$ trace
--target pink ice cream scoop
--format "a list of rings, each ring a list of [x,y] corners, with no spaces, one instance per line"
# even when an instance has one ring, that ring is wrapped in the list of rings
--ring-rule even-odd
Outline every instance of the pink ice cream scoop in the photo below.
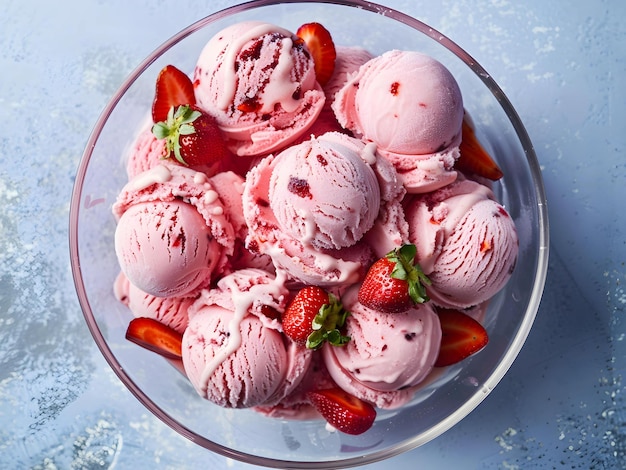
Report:
[[[299,384],[291,389],[290,393],[285,394],[279,402],[258,406],[253,409],[255,411],[269,417],[287,419],[319,419],[321,416],[318,411],[314,408],[306,394],[313,390],[318,390],[336,387],[325,366],[322,355],[318,353],[314,353],[311,357],[311,361],[309,367],[301,373]]]
[[[164,139],[160,140],[155,137],[150,128],[146,128],[138,134],[128,151],[127,168],[127,172],[129,179],[162,163],[163,160],[166,155],[166,142]]]
[[[395,408],[404,404],[413,396],[416,387],[426,378],[433,368],[438,355],[441,342],[441,329],[438,317],[430,303],[420,304],[402,313],[387,314],[369,309],[357,301],[357,288],[352,288],[342,298],[345,307],[351,314],[346,321],[346,333],[351,339],[345,346],[337,347],[325,346],[322,351],[328,372],[337,384],[348,392],[381,408]]]
[[[280,331],[265,327],[256,316],[249,316],[237,321],[234,312],[214,305],[205,307],[193,315],[183,336],[183,364],[190,381],[200,395],[219,406],[231,408],[245,408],[265,403],[275,392],[285,375],[285,367],[287,357]],[[239,346],[225,357],[220,356],[221,350],[227,350],[229,343],[234,340],[233,329],[229,326],[236,321],[240,339]]]
[[[460,142],[463,116],[463,102],[458,84],[447,68],[430,56],[414,51],[392,50],[374,58],[363,65],[348,81],[336,95],[332,106],[340,124],[364,139],[376,143],[378,150],[395,165],[409,192],[427,192],[454,181],[456,174],[452,167],[458,155],[458,146]]]
[[[115,235],[115,249],[122,270],[134,285],[148,294],[161,297],[185,295],[209,284],[213,273],[222,269],[233,251],[235,236],[233,228],[227,217],[222,202],[205,174],[174,164],[169,165],[164,163],[138,175],[129,181],[119,194],[113,210],[118,222]]]
[[[157,297],[144,292],[130,282],[124,274],[120,272],[114,285],[114,292],[117,299],[122,303],[127,306],[135,317],[145,317],[152,318],[166,325],[182,334],[186,329],[188,322],[188,310],[195,300],[197,296],[166,297]]]
[[[189,324],[183,336],[183,362],[188,378],[201,396],[221,406],[231,408],[243,408],[276,403],[297,386],[309,365],[312,352],[288,341],[282,334],[280,322],[263,314],[264,305],[283,312],[287,293],[282,280],[260,270],[248,269],[235,272],[222,278],[215,289],[205,290],[189,310]]]
[[[488,187],[471,180],[461,179],[428,195],[417,195],[407,200],[405,209],[410,231],[410,241],[417,246],[417,261],[433,284],[426,289],[430,297],[439,307],[466,308],[488,300],[504,286],[514,269],[518,252],[518,239],[514,222],[504,207],[497,202],[493,193]]]
[[[308,130],[298,139],[293,143],[296,144],[308,139],[312,136],[318,137],[326,133],[335,132],[349,133],[339,123],[331,106],[332,101],[336,92],[343,87],[348,78],[349,74],[355,72],[364,63],[373,57],[369,52],[364,49],[355,47],[336,46],[336,56],[334,72],[330,79],[323,88],[326,100],[322,109],[318,117]]]
[[[206,45],[197,62],[194,74],[195,89],[198,105],[215,117],[230,150],[240,156],[268,154],[286,146],[305,133],[319,115],[325,101],[324,93],[316,80],[313,59],[303,42],[289,31],[268,23],[252,21],[235,24],[216,34]]]
[[[364,235],[362,241],[370,246],[377,258],[382,257],[390,251],[400,246],[408,240],[408,225],[405,219],[402,201],[407,192],[397,172],[391,163],[378,152],[375,143],[365,143],[359,139],[354,138],[338,132],[326,133],[323,138],[329,142],[333,142],[340,147],[348,148],[357,153],[373,168],[377,178],[381,196],[379,212],[374,224]]]
[[[161,297],[186,294],[206,283],[216,265],[219,246],[215,239],[211,237],[209,230],[201,216],[193,206],[183,202],[147,202],[132,205],[119,219],[115,235],[115,249],[124,272],[135,285],[142,290]]]
[[[335,66],[332,76],[323,88],[327,98],[327,105],[330,106],[335,97],[335,94],[349,81],[350,77],[358,71],[360,67],[375,56],[364,48],[336,45],[336,53]]]
[[[354,245],[373,225],[380,207],[380,190],[375,172],[362,158],[358,153],[347,147],[342,148],[341,143],[336,140],[332,141],[321,137],[286,150],[277,157],[269,182],[269,204],[282,230],[292,237],[309,242],[317,249],[339,249]]]
[[[287,149],[275,156],[269,156],[248,173],[243,195],[244,213],[249,229],[247,245],[271,256],[277,268],[284,269],[292,278],[302,282],[320,285],[334,285],[355,282],[372,256],[371,247],[358,243],[365,233],[373,227],[380,209],[381,189],[373,166],[374,160],[368,162],[370,149],[348,145],[326,134]]]

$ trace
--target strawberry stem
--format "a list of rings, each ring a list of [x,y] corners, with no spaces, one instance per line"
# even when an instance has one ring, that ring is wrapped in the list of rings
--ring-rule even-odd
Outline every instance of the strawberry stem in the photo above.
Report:
[[[184,165],[188,165],[182,156],[181,151],[180,137],[196,133],[193,123],[197,118],[201,116],[200,112],[186,105],[182,105],[177,107],[173,106],[169,109],[166,121],[162,121],[154,124],[152,128],[152,132],[157,139],[166,139],[167,159],[173,152],[177,161]]]
[[[314,318],[312,322],[312,327],[313,331],[308,337],[306,343],[306,347],[310,349],[319,349],[325,341],[335,346],[343,346],[352,339],[348,336],[342,335],[339,329],[344,325],[349,312],[343,309],[343,306],[333,294],[329,294],[329,303],[325,304],[320,308],[319,312]]]
[[[406,244],[398,248],[394,249],[385,256],[396,265],[390,275],[394,278],[407,281],[408,285],[409,295],[412,300],[415,304],[427,302],[429,298],[426,292],[425,286],[430,286],[431,282],[422,269],[415,261],[417,250],[415,244]]]

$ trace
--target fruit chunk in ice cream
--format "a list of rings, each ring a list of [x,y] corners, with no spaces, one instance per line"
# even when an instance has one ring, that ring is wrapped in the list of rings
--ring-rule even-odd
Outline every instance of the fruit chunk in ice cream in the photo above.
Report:
[[[461,128],[463,116],[463,100],[458,84],[448,69],[432,57],[418,52],[393,50],[371,59],[360,67],[337,93],[332,107],[340,124],[364,139],[375,143],[379,151],[393,163],[409,192],[426,192],[453,182],[457,175],[452,166],[458,157],[458,146],[461,141]]]
[[[197,62],[194,74],[195,91],[198,105],[215,117],[231,151],[240,156],[261,155],[283,148],[305,133],[317,118],[325,102],[324,93],[316,80],[314,62],[304,42],[300,40],[290,31],[268,23],[251,21],[236,24],[226,28],[212,38],[203,49]]]

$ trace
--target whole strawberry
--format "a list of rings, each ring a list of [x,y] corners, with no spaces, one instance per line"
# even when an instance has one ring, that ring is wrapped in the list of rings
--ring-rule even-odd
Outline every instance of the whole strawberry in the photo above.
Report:
[[[328,293],[323,289],[317,286],[306,286],[300,290],[289,304],[282,317],[282,324],[284,333],[295,342],[304,345],[310,349],[318,349],[326,342],[336,346],[340,346],[347,343],[350,338],[341,334],[340,328],[344,325],[348,312],[343,309],[342,305],[334,295]]]
[[[155,124],[152,129],[153,134],[159,139],[166,139],[168,156],[172,156],[183,165],[193,167],[206,167],[214,169],[222,163],[226,156],[226,148],[218,127],[213,117],[200,110],[196,106],[182,105],[170,108],[166,121],[162,121]]]
[[[416,304],[425,302],[429,300],[425,290],[425,285],[430,285],[430,281],[419,266],[414,261],[416,253],[416,247],[412,244],[407,244],[393,250],[384,257],[377,260],[368,271],[358,293],[358,299],[360,303],[369,308],[383,312],[392,313],[405,311]]]

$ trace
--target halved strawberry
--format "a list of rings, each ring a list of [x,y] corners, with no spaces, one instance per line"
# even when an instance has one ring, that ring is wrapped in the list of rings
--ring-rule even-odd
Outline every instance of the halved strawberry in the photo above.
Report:
[[[406,311],[412,306],[429,300],[425,290],[425,285],[430,285],[430,281],[423,272],[420,266],[413,261],[416,255],[416,247],[412,244],[407,244],[390,252],[384,257],[377,260],[369,269],[358,292],[358,299],[360,303],[369,308],[383,312],[390,313]]]
[[[158,321],[154,319],[146,317],[139,317],[131,320],[126,332],[126,339],[170,359],[180,359],[182,354],[182,335],[178,332]]]
[[[339,329],[344,325],[348,312],[343,309],[342,305],[334,295],[328,293],[320,287],[311,285],[301,289],[289,304],[282,317],[283,332],[296,343],[303,345],[310,349],[319,349],[325,341],[337,347],[345,344],[351,339],[341,334]]]
[[[328,81],[334,72],[336,56],[336,49],[330,33],[325,27],[318,23],[314,22],[301,25],[296,32],[296,35],[304,41],[312,55],[314,62],[316,77],[319,84],[323,87]]]
[[[441,325],[442,333],[441,345],[438,358],[435,363],[435,367],[442,367],[456,363],[464,359],[477,352],[487,345],[488,341],[488,334],[482,325],[471,317],[460,311],[452,309],[438,309],[438,314]]]
[[[156,84],[155,95],[152,106],[152,117],[154,123],[165,121],[171,108],[181,105],[195,105],[196,102],[192,80],[187,75],[173,65],[167,65],[162,69],[157,77]]]
[[[362,434],[372,427],[376,417],[376,411],[371,404],[351,395],[339,388],[326,389],[311,391],[307,393],[307,397],[314,407],[331,426],[344,433],[355,435]]]
[[[460,156],[455,164],[455,168],[464,173],[478,175],[495,181],[503,177],[503,172],[496,163],[479,142],[467,117],[464,117],[462,125],[462,140],[460,146]]]

